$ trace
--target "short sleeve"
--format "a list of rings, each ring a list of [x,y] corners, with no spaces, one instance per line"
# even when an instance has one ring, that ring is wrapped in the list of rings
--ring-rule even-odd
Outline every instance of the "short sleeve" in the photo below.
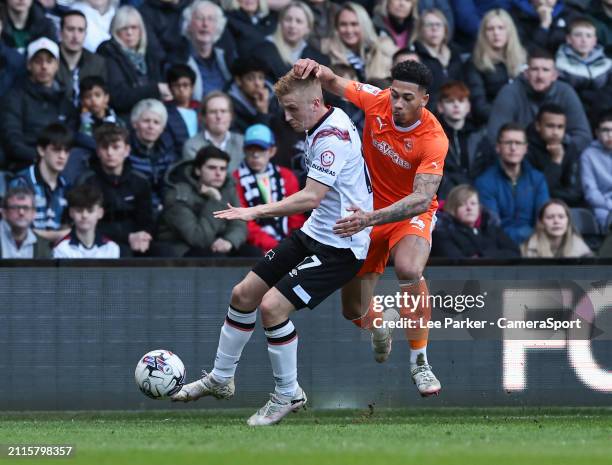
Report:
[[[351,81],[345,90],[345,98],[356,106],[365,111],[378,104],[380,96],[383,91],[377,87],[367,84],[363,84],[356,81]]]
[[[442,133],[441,135],[424,142],[423,147],[423,156],[419,165],[416,170],[416,174],[426,174],[443,175],[444,162],[448,151],[448,138]]]
[[[311,149],[312,153],[312,157],[309,161],[309,166],[308,177],[317,181],[330,187],[334,185],[339,174],[346,163],[352,147],[349,130],[332,127],[328,127],[320,130],[316,135]]]

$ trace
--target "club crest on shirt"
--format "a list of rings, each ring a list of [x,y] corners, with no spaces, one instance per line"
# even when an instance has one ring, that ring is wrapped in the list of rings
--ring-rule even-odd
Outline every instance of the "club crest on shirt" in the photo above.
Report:
[[[410,152],[413,150],[413,140],[411,139],[404,139],[404,144],[407,151]]]
[[[322,166],[327,167],[331,166],[334,163],[335,157],[334,153],[330,151],[324,151],[321,155],[320,157]]]

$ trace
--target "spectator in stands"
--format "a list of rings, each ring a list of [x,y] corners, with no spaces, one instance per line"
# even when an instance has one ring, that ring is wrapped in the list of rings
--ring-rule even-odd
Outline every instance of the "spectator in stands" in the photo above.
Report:
[[[566,130],[567,118],[563,108],[555,104],[545,104],[540,109],[535,123],[527,129],[528,141],[528,159],[532,166],[543,173],[546,178],[549,192],[552,197],[562,200],[574,208],[582,205],[582,193],[579,176],[579,153],[573,145],[567,142],[565,128]]]
[[[188,65],[182,64],[175,64],[169,68],[166,75],[168,84],[173,97],[173,101],[166,104],[166,108],[168,112],[168,122],[165,130],[170,134],[177,154],[181,154],[185,143],[189,139],[193,137],[198,133],[199,127],[198,116],[199,102],[193,99],[193,94],[196,77],[195,73]]]
[[[92,161],[90,170],[82,175],[77,183],[95,185],[102,191],[104,199],[104,215],[98,226],[101,233],[109,237],[120,246],[122,256],[147,253],[150,247],[154,230],[154,221],[152,211],[152,197],[150,184],[146,176],[134,170],[128,158],[130,151],[128,131],[123,127],[106,122],[94,131],[97,157]]]
[[[85,77],[81,82],[80,87],[81,116],[80,121],[79,133],[93,138],[93,132],[104,123],[123,124],[113,109],[109,106],[110,98],[108,87],[103,79],[97,76]],[[95,144],[93,141],[88,147],[95,151]]]
[[[236,42],[238,55],[245,58],[253,50],[254,46],[264,40],[266,36],[273,34],[277,24],[277,13],[269,10],[267,0],[228,0],[226,6],[228,25],[229,30]]]
[[[597,30],[598,42],[604,47],[605,51],[608,56],[612,56],[612,0],[592,0],[589,9],[590,16],[596,26]]]
[[[236,183],[238,196],[242,207],[251,207],[262,204],[279,201],[299,190],[299,184],[294,174],[288,169],[277,165],[271,161],[276,152],[276,145],[273,133],[267,126],[257,124],[248,128],[245,134],[244,150],[245,158],[233,175]],[[247,243],[259,249],[261,255],[277,246],[281,240],[303,225],[305,218],[301,213],[287,217],[257,219],[247,223]]]
[[[40,38],[28,45],[28,65],[29,77],[21,86],[10,92],[5,96],[0,114],[0,130],[9,168],[13,171],[18,171],[32,164],[36,157],[36,140],[41,130],[50,123],[60,121],[65,123],[72,128],[76,126],[76,112],[70,101],[66,96],[65,91],[56,81],[56,76],[58,68],[59,48],[56,43],[46,38]]]
[[[71,151],[70,158],[63,173],[64,178],[72,185],[89,167],[90,160],[95,153],[96,146],[93,134],[96,129],[105,123],[119,124],[123,126],[125,123],[118,117],[116,113],[109,105],[110,96],[105,81],[97,76],[88,76],[81,80],[80,89],[80,123],[78,131],[75,137],[75,146]]]
[[[234,126],[241,134],[251,125],[259,123],[270,126],[270,121],[275,115],[280,113],[280,108],[271,84],[266,80],[267,68],[257,57],[249,57],[235,61],[233,68],[234,82],[229,90],[229,94],[232,100],[234,112]]]
[[[331,37],[334,27],[335,17],[341,5],[331,0],[306,0],[314,15],[314,25],[309,38],[311,44],[318,49],[321,49],[323,39],[328,39]]]
[[[512,122],[518,123],[526,127],[534,121],[539,108],[546,103],[555,103],[564,108],[567,116],[567,126],[566,130],[569,142],[573,144],[580,151],[589,144],[592,138],[590,126],[583,107],[575,91],[567,84],[557,80],[558,75],[552,54],[542,49],[535,49],[530,52],[528,67],[524,74],[511,83],[505,85],[494,100],[488,125],[488,133],[489,139],[493,144],[500,129],[505,123]]]
[[[495,9],[487,12],[481,23],[471,59],[467,62],[465,72],[466,82],[470,90],[472,106],[474,116],[479,123],[484,124],[488,121],[493,101],[503,86],[518,77],[526,66],[526,53],[520,42],[513,20],[505,10]]]
[[[418,1],[408,0],[382,0],[375,8],[375,15],[373,18],[373,24],[376,29],[383,32],[393,39],[395,45],[399,48],[404,48],[410,46],[416,38],[416,21],[419,16],[418,7]]]
[[[115,242],[99,233],[97,225],[104,215],[103,203],[104,199],[101,190],[95,185],[82,184],[72,189],[67,195],[69,215],[73,223],[73,227],[69,234],[56,244],[53,250],[53,257],[74,259],[79,258],[101,258],[108,259],[119,258],[120,254],[119,246]]]
[[[500,129],[496,146],[499,157],[497,162],[476,179],[475,186],[479,193],[482,204],[500,218],[502,228],[511,239],[518,245],[525,241],[532,233],[537,213],[543,204],[549,199],[549,195],[545,177],[542,173],[534,169],[525,158],[527,151],[527,143],[525,131],[522,126],[515,123],[507,123]]]
[[[158,42],[161,48],[161,61],[165,64],[174,61],[176,56],[181,52],[183,46],[182,39],[182,33],[183,13],[193,0],[146,0],[140,5],[139,10],[149,31],[156,36]]]
[[[523,45],[528,51],[537,46],[544,48],[553,54],[565,40],[568,25],[579,15],[579,11],[569,1],[557,0],[512,0],[511,14],[517,27]]]
[[[489,165],[493,163],[492,150],[488,143],[486,135],[486,129],[475,126],[469,118],[471,110],[469,90],[464,83],[457,81],[449,81],[440,88],[440,98],[437,105],[440,121],[449,140],[449,149],[445,161],[443,179],[438,191],[438,196],[444,200],[452,188],[460,184],[472,184],[477,176],[481,174]]]
[[[111,0],[84,0],[73,3],[72,8],[83,12],[87,20],[87,29],[84,46],[90,52],[95,53],[100,45],[104,42],[112,38],[110,32],[112,20],[116,13],[115,3]]]
[[[383,79],[389,77],[393,54],[397,49],[392,39],[385,35],[377,35],[371,20],[366,11],[361,5],[353,2],[347,2],[342,5],[335,18],[333,34],[331,38],[324,41],[322,45],[322,51],[329,56],[333,65],[338,64],[350,65],[355,71],[361,83],[372,79]]]
[[[3,24],[2,33],[2,39],[5,44],[15,49],[21,53],[24,53],[29,43],[39,38],[44,37],[55,40],[57,37],[57,31],[51,20],[45,16],[44,8],[37,2],[33,0],[6,0],[0,7],[0,15]]]
[[[559,71],[560,79],[570,84],[578,94],[585,108],[597,114],[602,105],[609,106],[612,99],[612,60],[607,57],[602,46],[597,44],[596,30],[593,22],[586,18],[577,18],[568,26],[567,43],[561,45],[556,55],[556,66]]]
[[[201,110],[203,126],[201,131],[185,143],[182,154],[183,159],[194,159],[199,150],[209,145],[212,145],[222,150],[230,156],[230,161],[227,170],[233,172],[244,158],[243,147],[243,136],[236,132],[231,131],[232,121],[234,116],[234,112],[231,98],[226,94],[220,91],[213,91],[205,97],[202,103]]]
[[[10,90],[11,90],[16,82],[20,82],[26,75],[26,64],[24,56],[6,44],[2,37],[2,18],[0,15],[0,97],[2,97]]]
[[[570,210],[566,203],[558,199],[551,199],[542,206],[539,212],[535,232],[521,246],[521,253],[523,257],[534,258],[574,258],[592,256],[592,252],[575,229],[571,221]]]
[[[131,6],[124,6],[119,8],[111,24],[111,39],[102,43],[98,49],[98,53],[106,58],[109,78],[108,82],[111,96],[111,105],[122,115],[127,115],[135,104],[143,99],[154,98],[169,101],[172,97],[167,84],[162,81],[159,52],[148,45],[146,30],[139,12]]]
[[[482,22],[487,12],[495,9],[502,10],[508,10],[512,0],[450,0],[454,16],[454,20],[456,25],[454,37],[456,42],[461,46],[464,51],[468,51],[472,50],[477,39]]]
[[[160,224],[158,239],[168,244],[174,256],[216,256],[235,255],[245,242],[247,233],[246,223],[239,221],[218,220],[213,217],[213,212],[226,208],[227,204],[238,205],[239,202],[233,178],[227,175],[228,155],[216,147],[209,146],[200,150],[194,160],[184,161],[174,166],[165,179],[170,187],[165,197],[165,205]]]
[[[429,100],[427,106],[430,110],[435,111],[437,105],[438,93],[440,86],[450,80],[463,80],[463,66],[459,52],[450,42],[448,23],[443,13],[439,10],[435,9],[423,12],[417,23],[417,40],[414,45],[422,63],[428,66],[432,73],[433,80],[429,90]]]
[[[397,63],[409,60],[420,62],[422,61],[419,56],[414,49],[414,45],[410,47],[402,48],[395,52],[392,58],[392,66],[395,66]]]
[[[194,98],[199,101],[212,91],[225,89],[231,80],[230,67],[236,57],[235,47],[232,37],[226,31],[227,19],[219,6],[208,0],[195,0],[184,12],[184,36],[188,39],[180,55],[176,57],[176,61],[188,64],[196,74],[196,79],[194,93]],[[225,36],[230,40],[224,40]]]
[[[267,37],[257,48],[257,56],[263,60],[272,78],[277,80],[289,71],[297,60],[301,58],[311,58],[320,63],[328,65],[330,60],[322,54],[320,50],[308,44],[307,40],[314,23],[314,16],[309,7],[303,1],[292,1],[280,11],[278,24],[273,35]]]
[[[445,203],[443,212],[439,212],[436,227],[433,232],[433,241],[432,256],[451,258],[511,258],[520,256],[518,247],[504,232],[499,225],[499,219],[490,214],[487,210],[480,205],[477,190],[467,184],[461,184],[456,186],[450,191]]]
[[[146,176],[151,184],[153,197],[153,210],[156,214],[160,211],[163,197],[164,179],[166,172],[171,165],[180,159],[175,151],[169,134],[164,132],[167,122],[168,116],[166,108],[160,101],[153,99],[145,99],[137,103],[131,113],[131,125],[133,129],[130,140],[131,149],[130,160],[135,171],[140,172]]]
[[[36,235],[32,228],[36,210],[34,193],[27,187],[13,187],[8,190],[2,201],[2,218],[0,222],[0,259],[32,259],[51,258],[51,243],[45,239]]]
[[[108,80],[105,59],[83,48],[87,24],[84,14],[77,10],[70,10],[62,17],[60,25],[60,56],[57,80],[65,89],[75,108],[79,106],[80,81],[88,77],[93,76]]]
[[[29,167],[17,173],[9,186],[14,187],[20,186],[30,188],[35,194],[36,215],[34,222],[35,232],[40,236],[50,241],[54,242],[62,237],[67,233],[67,229],[62,223],[62,217],[66,204],[65,195],[67,184],[64,178],[60,174],[64,169],[69,157],[69,151],[72,145],[73,137],[72,133],[66,126],[59,123],[53,123],[44,128],[40,133],[36,142],[37,162]]]
[[[581,179],[585,199],[593,211],[602,231],[607,231],[609,223],[608,219],[612,210],[612,109],[601,115],[596,131],[597,139],[590,144],[580,157]]]

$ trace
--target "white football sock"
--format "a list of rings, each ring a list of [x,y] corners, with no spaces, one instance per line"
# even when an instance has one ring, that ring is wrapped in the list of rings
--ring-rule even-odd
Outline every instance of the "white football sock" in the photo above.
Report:
[[[410,349],[410,365],[412,369],[423,364],[428,364],[427,355],[426,350],[427,346],[419,349]],[[418,356],[423,356],[421,357]]]
[[[248,342],[254,330],[255,326],[257,312],[256,310],[249,313],[244,313],[235,309],[230,306],[224,323],[221,329],[218,347],[213,369],[211,373],[218,381],[224,381],[234,376],[243,348]]]
[[[265,332],[268,342],[268,351],[273,371],[274,378],[276,383],[275,392],[284,396],[292,397],[295,393],[298,387],[297,378],[297,356],[298,338],[294,326],[289,319],[284,322],[271,328],[265,328]]]

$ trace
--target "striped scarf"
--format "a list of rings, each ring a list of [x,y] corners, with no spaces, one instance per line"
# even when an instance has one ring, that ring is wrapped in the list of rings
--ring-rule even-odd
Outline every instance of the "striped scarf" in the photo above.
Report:
[[[285,190],[284,181],[277,166],[269,162],[264,173],[258,175],[253,172],[243,160],[238,168],[239,182],[243,189],[246,202],[248,207],[279,201],[285,197]],[[268,234],[279,241],[288,235],[288,222],[286,217],[278,217],[276,218],[262,218],[256,220],[257,224]]]

